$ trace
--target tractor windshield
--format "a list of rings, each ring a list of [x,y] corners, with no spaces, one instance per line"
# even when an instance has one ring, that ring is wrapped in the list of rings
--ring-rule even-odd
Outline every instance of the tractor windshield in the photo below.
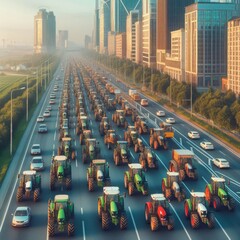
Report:
[[[126,150],[127,148],[127,144],[123,143],[121,143],[120,146],[120,148]]]
[[[25,182],[32,181],[33,177],[32,175],[25,175]]]
[[[224,190],[225,190],[225,183],[223,182],[216,182],[215,184],[217,189],[220,188]]]
[[[195,197],[195,203],[196,205],[200,203],[203,203],[201,204],[206,205],[205,198],[203,197]]]
[[[109,202],[113,201],[117,203],[118,201],[118,195],[117,194],[113,195],[114,194],[110,194],[108,195],[107,196],[107,202]]]

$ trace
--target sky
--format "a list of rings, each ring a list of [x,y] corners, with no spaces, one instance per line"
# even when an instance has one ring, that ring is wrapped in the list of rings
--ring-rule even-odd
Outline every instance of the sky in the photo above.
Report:
[[[78,44],[83,44],[85,34],[92,36],[94,16],[95,0],[0,0],[0,49],[3,45],[3,39],[5,39],[6,44],[11,44],[15,42],[15,45],[33,46],[34,32],[34,16],[37,14],[38,10],[43,8],[49,11],[53,11],[56,18],[56,24],[57,40],[58,38],[58,30],[69,30],[69,40]]]

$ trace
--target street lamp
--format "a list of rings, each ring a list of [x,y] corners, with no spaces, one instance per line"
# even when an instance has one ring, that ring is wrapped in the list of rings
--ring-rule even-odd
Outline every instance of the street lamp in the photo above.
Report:
[[[26,100],[27,98],[26,103],[26,120],[28,123],[28,106],[29,98],[28,93],[29,95],[28,88],[28,81],[29,79],[27,74],[27,80],[26,78],[27,84],[27,96]]]
[[[12,111],[12,107],[13,109],[12,104],[12,95],[14,91],[18,91],[23,90],[27,87],[23,87],[16,89],[12,89],[11,92],[11,117],[10,132],[10,155],[12,155],[12,137],[13,127],[12,114],[13,116]]]

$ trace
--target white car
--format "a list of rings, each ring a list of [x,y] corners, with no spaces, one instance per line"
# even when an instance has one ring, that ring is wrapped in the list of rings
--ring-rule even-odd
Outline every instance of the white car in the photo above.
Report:
[[[37,118],[37,122],[44,122],[45,120],[43,116],[38,116]]]
[[[31,211],[30,207],[24,206],[20,206],[22,207],[17,207],[13,215],[12,222],[12,226],[15,227],[25,227],[30,225],[31,217]]]
[[[54,99],[50,99],[49,102],[49,104],[53,105],[54,103],[55,105],[55,100]]]
[[[165,111],[160,110],[156,112],[156,115],[160,117],[164,117],[165,115]]]
[[[170,117],[168,118],[166,118],[166,122],[168,123],[172,123],[171,124],[175,123],[175,119]]]
[[[35,156],[37,157],[33,157],[30,163],[30,168],[31,170],[40,171],[44,170],[44,162],[42,156]]]
[[[50,117],[51,115],[50,111],[46,110],[45,111],[43,114],[44,117]]]
[[[200,138],[200,134],[196,131],[192,131],[188,132],[188,137],[192,139],[199,139]]]
[[[40,124],[39,128],[38,129],[38,133],[47,133],[48,132],[47,125],[45,124]]]
[[[40,155],[41,153],[41,151],[40,144],[33,144],[31,150],[31,155]]]
[[[51,107],[50,105],[46,107],[46,110],[51,111],[52,109],[52,105]]]
[[[230,168],[230,164],[226,159],[220,158],[215,158],[211,161],[213,161],[213,164],[219,168]]]
[[[200,143],[200,145],[203,149],[208,150],[214,150],[214,147],[212,143],[210,142],[204,141]]]

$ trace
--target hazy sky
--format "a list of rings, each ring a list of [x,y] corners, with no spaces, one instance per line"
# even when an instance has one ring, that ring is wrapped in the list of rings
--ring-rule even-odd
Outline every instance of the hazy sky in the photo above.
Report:
[[[85,34],[92,35],[94,15],[94,8],[95,0],[0,0],[0,40],[1,42],[0,47],[2,47],[2,39],[6,39],[8,44],[14,41],[16,45],[28,45],[33,46],[34,33],[33,31],[34,21],[34,17],[40,8],[44,8],[48,11],[53,11],[56,18],[56,25],[57,37],[58,35],[58,30],[69,30],[69,40],[78,43],[83,43],[84,36]]]

